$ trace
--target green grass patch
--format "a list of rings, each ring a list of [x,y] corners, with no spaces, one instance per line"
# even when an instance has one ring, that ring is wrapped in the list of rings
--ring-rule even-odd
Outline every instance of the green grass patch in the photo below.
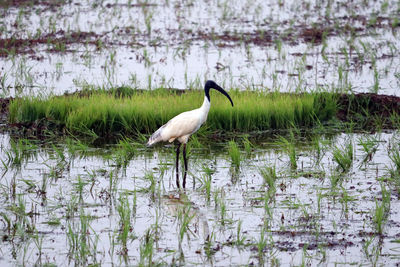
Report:
[[[150,134],[163,124],[176,115],[182,112],[200,107],[204,98],[203,90],[182,92],[171,90],[161,89],[150,91],[123,89],[110,92],[102,91],[96,91],[82,95],[57,96],[46,99],[32,98],[13,99],[9,107],[9,121],[13,123],[30,123],[40,121],[50,122],[56,125],[65,127],[70,133],[77,134],[93,133],[99,136],[106,136],[110,134]],[[337,109],[337,102],[334,94],[324,93],[289,94],[281,93],[266,93],[250,91],[229,91],[235,105],[233,108],[225,97],[215,92],[211,93],[211,107],[206,124],[208,130],[247,132],[274,129],[285,129],[293,127],[308,127],[335,117]]]

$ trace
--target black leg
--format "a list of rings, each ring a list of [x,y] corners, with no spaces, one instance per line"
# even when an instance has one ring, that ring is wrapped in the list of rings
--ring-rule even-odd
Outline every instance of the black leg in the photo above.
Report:
[[[179,179],[179,166],[178,168],[179,162],[179,158],[180,148],[181,144],[179,143],[178,143],[176,151],[176,184],[178,188],[180,188]]]
[[[183,188],[185,188],[186,183],[186,179],[188,167],[187,165],[186,150],[186,142],[183,147],[183,152],[184,166],[185,168],[184,173],[183,184]]]

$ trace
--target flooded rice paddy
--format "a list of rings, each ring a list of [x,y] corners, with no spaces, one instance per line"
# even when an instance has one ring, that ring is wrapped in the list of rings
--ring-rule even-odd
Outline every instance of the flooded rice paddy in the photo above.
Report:
[[[178,191],[175,184],[175,164],[172,147],[147,148],[135,143],[127,151],[122,145],[93,148],[68,139],[65,143],[38,144],[27,140],[10,140],[6,134],[1,136],[2,150],[1,161],[8,167],[2,171],[1,186],[1,232],[2,238],[1,263],[21,265],[45,264],[66,265],[154,265],[158,264],[199,265],[317,265],[343,264],[370,265],[392,264],[399,261],[400,254],[399,217],[399,166],[395,163],[398,156],[400,136],[393,132],[370,134],[339,134],[299,138],[292,147],[279,138],[259,140],[257,145],[245,138],[237,141],[240,153],[238,161],[233,160],[226,144],[212,143],[202,146],[191,146],[189,156],[189,172],[186,191]],[[348,166],[337,158],[337,152],[345,156],[349,148],[352,154]]]
[[[354,133],[350,127],[346,133],[320,126],[313,129],[265,133],[258,137],[242,134],[233,140],[209,140],[194,135],[189,145],[189,171],[186,190],[177,190],[175,183],[175,155],[173,145],[146,148],[143,140],[125,138],[115,144],[92,145],[69,135],[62,138],[34,139],[8,132],[6,122],[2,120],[0,139],[0,237],[0,265],[88,266],[133,265],[285,265],[393,265],[400,262],[399,200],[400,184],[400,137],[397,129]],[[135,88],[201,88],[205,80],[213,79],[228,89],[292,92],[323,90],[399,95],[400,76],[399,1],[221,1],[217,0],[201,1],[37,1],[16,0],[0,2],[0,97],[57,95],[92,87],[110,88],[123,85]]]
[[[323,89],[362,92],[375,92],[398,95],[399,79],[399,1],[255,1],[179,1],[35,1],[5,1],[0,7],[2,31],[0,37],[1,87],[3,96],[32,94],[39,95],[60,94],[77,90],[88,85],[107,87],[125,85],[142,88],[200,88],[204,80],[213,79],[228,88],[297,91]]]

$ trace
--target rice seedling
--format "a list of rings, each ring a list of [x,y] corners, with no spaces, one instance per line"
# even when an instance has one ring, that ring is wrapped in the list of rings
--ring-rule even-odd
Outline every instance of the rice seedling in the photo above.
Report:
[[[41,263],[42,252],[43,246],[43,241],[44,237],[43,235],[39,235],[38,231],[36,230],[34,234],[33,233],[32,238],[36,247],[38,251],[38,258],[37,262],[40,263]]]
[[[329,176],[330,181],[331,189],[336,189],[339,184],[340,186],[344,178],[342,174],[343,173],[339,173],[335,171]]]
[[[305,245],[304,243],[302,254],[302,261],[300,265],[300,266],[305,267],[305,266],[309,266],[310,264],[309,259],[310,261],[311,257],[308,252],[307,250],[308,246],[307,242]]]
[[[289,157],[290,163],[291,168],[295,170],[296,168],[297,170],[297,158],[298,156],[296,150],[295,144],[295,140],[293,132],[291,130],[290,134],[290,138],[289,140],[282,136],[279,137],[279,142],[282,147],[283,145],[283,149],[285,150]]]
[[[66,209],[65,215],[66,219],[72,219],[74,218],[76,213],[78,210],[78,205],[79,203],[78,198],[75,194],[73,195],[72,195],[70,199],[67,202],[66,207],[65,211]]]
[[[365,153],[365,158],[364,156],[363,162],[369,161],[371,160],[373,155],[377,150],[378,144],[379,146],[379,141],[375,136],[367,135],[363,137],[360,137],[358,140],[358,145],[360,145]]]
[[[55,97],[46,99],[34,98],[22,98],[13,100],[9,107],[9,122],[31,122],[45,118],[67,128],[70,133],[82,134],[95,137],[121,133],[135,135],[139,133],[150,133],[165,123],[170,118],[184,111],[197,108],[203,99],[203,91],[189,91],[185,93],[171,92],[164,89],[160,89],[149,91],[143,91],[130,89],[130,97],[117,96],[115,88],[108,92],[100,90],[88,92],[88,97],[73,96]],[[327,93],[294,95],[274,93],[270,94],[246,91],[242,92],[233,91],[229,92],[235,101],[235,107],[231,110],[223,97],[215,94],[212,98],[215,103],[208,116],[207,125],[211,131],[219,130],[230,131],[238,130],[244,132],[260,130],[289,128],[295,125],[300,127],[313,125],[318,121],[324,121],[332,119],[336,112],[336,104],[335,95]],[[110,98],[110,94],[115,96]]]
[[[231,161],[232,165],[236,168],[238,169],[240,167],[241,157],[239,148],[237,144],[234,140],[230,140],[228,144],[228,151]]]
[[[375,226],[376,230],[378,234],[382,234],[383,232],[384,221],[387,216],[385,213],[385,209],[383,204],[376,201],[376,207],[373,213],[373,222]]]
[[[256,243],[257,250],[258,254],[258,258],[260,265],[263,265],[264,261],[264,251],[266,248],[268,244],[267,237],[265,236],[266,232],[266,230],[264,226],[262,227],[261,228],[259,240]]]
[[[397,192],[400,193],[400,160],[399,143],[398,145],[397,143],[393,145],[393,147],[388,149],[388,156],[391,162],[390,166],[386,167],[389,173],[391,182],[394,186]]]
[[[245,245],[245,241],[247,237],[246,236],[242,231],[242,222],[240,219],[237,224],[236,236],[235,245],[239,247],[243,246]]]
[[[225,200],[223,195],[223,191],[221,191],[221,198],[219,198],[219,201],[218,205],[220,208],[219,212],[220,218],[219,222],[220,222],[223,227],[226,223],[227,222],[226,217],[227,216],[226,212],[226,205]]]
[[[382,252],[381,245],[379,241],[380,240],[375,237],[369,237],[371,238],[367,238],[363,244],[363,251],[365,254],[367,259],[370,261],[372,267],[373,266],[377,266],[377,263],[380,256]]]
[[[2,76],[0,78],[0,88],[2,92],[0,96],[4,97],[4,96],[9,94],[9,91],[10,85],[7,84],[8,74],[6,73],[2,73]]]
[[[342,209],[343,211],[346,215],[347,216],[349,211],[349,207],[348,205],[349,201],[353,201],[357,200],[353,197],[349,195],[348,190],[345,189],[347,188],[342,187],[342,191],[341,198],[338,200],[340,201],[342,205]]]
[[[4,224],[5,224],[5,228],[4,228],[8,235],[10,236],[12,232],[12,222],[9,216],[4,212],[0,212],[0,215]]]
[[[192,212],[192,207],[190,202],[186,200],[185,205],[179,207],[178,214],[177,219],[178,217],[179,232],[178,239],[180,244],[181,244],[185,234],[186,234],[189,229],[189,225],[193,218],[194,218],[195,214],[196,213]]]
[[[156,179],[153,172],[149,171],[145,173],[144,180],[149,181],[150,183],[149,187],[143,190],[150,193],[151,197],[153,200],[155,199],[156,187],[157,180]]]
[[[364,243],[363,244],[363,250],[365,254],[365,255],[369,257],[370,255],[369,251],[369,247],[370,247],[374,240],[374,237],[369,237],[371,238],[366,239]]]
[[[84,143],[77,139],[73,138],[66,138],[65,142],[66,144],[67,150],[71,159],[74,159],[77,154],[79,153],[80,157],[80,159],[87,153],[89,148],[87,144]]]
[[[246,151],[247,156],[250,156],[253,148],[254,146],[248,138],[249,137],[245,136],[242,141],[244,147],[245,153]]]
[[[227,208],[225,200],[225,194],[224,190],[220,189],[219,189],[215,191],[214,192],[214,198],[215,208],[217,212],[218,210],[218,221],[222,226],[226,226],[228,224],[232,223],[232,220],[228,218],[227,217]]]
[[[199,180],[201,184],[201,189],[205,190],[205,195],[208,203],[210,202],[211,192],[212,176],[213,170],[206,166],[203,166],[203,171],[205,172],[204,176],[203,174]]]
[[[79,223],[69,222],[67,229],[67,239],[69,246],[69,256],[79,265],[83,264],[83,266],[87,264],[90,256],[92,257],[96,256],[91,254],[91,246],[93,246],[95,241],[90,237],[90,230],[92,230],[90,226],[90,218],[88,215],[84,214],[82,210],[81,210],[79,218]]]
[[[132,140],[128,138],[123,138],[121,139],[120,139],[115,149],[116,150],[114,158],[115,164],[118,168],[123,167],[125,170],[130,161],[133,157],[135,155],[136,151],[135,147],[132,144]]]
[[[313,149],[315,152],[315,156],[316,164],[314,165],[318,166],[320,164],[321,160],[324,156],[325,155],[327,150],[326,148],[329,142],[330,141],[324,140],[322,139],[320,135],[315,135],[317,136],[313,137],[311,142],[312,144]]]
[[[89,184],[89,182],[82,179],[81,175],[78,175],[77,181],[78,182],[74,183],[75,189],[79,196],[79,201],[82,202],[84,198],[84,192],[83,190],[85,186]]]
[[[8,172],[9,168],[7,163],[2,159],[0,159],[0,160],[2,164],[3,170],[4,170],[2,174],[3,177],[7,172]]]
[[[268,192],[272,197],[276,190],[276,186],[275,183],[277,179],[276,169],[275,165],[274,167],[268,167],[262,168],[259,170],[262,177],[263,177],[264,183],[265,184],[268,186]]]
[[[378,93],[380,89],[379,81],[380,77],[379,79],[379,73],[375,65],[374,67],[374,83],[371,90],[372,90],[372,92],[376,94]]]
[[[117,204],[117,209],[120,221],[119,239],[121,240],[124,252],[127,253],[127,242],[129,235],[132,231],[131,222],[131,210],[128,198],[126,194],[120,196],[118,206]]]
[[[59,162],[64,162],[64,164],[66,160],[63,149],[62,148],[58,148],[56,145],[52,144],[52,149],[55,153],[55,159]]]
[[[8,206],[7,209],[12,212],[12,216],[5,214],[7,213],[2,213],[2,218],[4,218],[7,223],[10,237],[11,241],[18,238],[21,241],[25,241],[30,239],[32,234],[36,231],[36,227],[33,221],[30,221],[28,216],[29,212],[27,209],[27,203],[25,195],[19,194],[17,196],[16,202]]]
[[[210,232],[212,233],[207,237],[207,239],[204,244],[204,246],[203,248],[206,255],[207,259],[210,259],[216,252],[217,251],[213,249],[213,247],[215,240],[215,236],[214,232]]]
[[[3,165],[9,166],[10,165],[14,167],[21,167],[22,163],[27,160],[32,156],[35,156],[35,151],[37,151],[37,146],[33,143],[26,139],[19,139],[16,143],[15,141],[11,139],[10,142],[10,148],[5,151],[5,153],[7,158],[7,162],[3,161]]]
[[[391,160],[394,165],[393,167],[394,167],[398,174],[400,174],[400,156],[399,145],[395,145],[390,151],[389,149],[388,155],[390,160]]]
[[[348,141],[341,147],[335,145],[332,152],[333,156],[333,160],[338,164],[337,167],[343,171],[341,172],[347,172],[351,168],[353,161],[353,145],[352,140]]]
[[[268,192],[265,192],[263,197],[264,205],[264,209],[266,217],[267,218],[268,218],[267,222],[269,222],[273,220],[273,211],[270,205],[270,200],[271,200],[275,199],[272,197],[275,195],[271,194],[268,190]],[[268,226],[268,224],[265,225]]]
[[[390,192],[386,190],[385,186],[381,183],[381,188],[382,200],[379,204],[377,200],[375,202],[375,209],[372,213],[372,220],[376,230],[379,235],[383,234],[383,228],[388,218],[390,210],[390,198],[391,200]]]
[[[142,238],[139,250],[140,250],[140,255],[139,266],[151,266],[155,263],[153,262],[154,246],[155,238],[153,228],[148,228],[144,236]]]

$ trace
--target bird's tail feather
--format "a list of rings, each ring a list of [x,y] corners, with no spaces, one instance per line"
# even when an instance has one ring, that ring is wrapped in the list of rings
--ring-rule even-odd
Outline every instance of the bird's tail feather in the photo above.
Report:
[[[157,130],[157,131],[153,133],[151,137],[149,139],[146,145],[149,147],[161,141],[162,141],[162,137],[161,134],[164,127],[163,125],[162,127]]]

